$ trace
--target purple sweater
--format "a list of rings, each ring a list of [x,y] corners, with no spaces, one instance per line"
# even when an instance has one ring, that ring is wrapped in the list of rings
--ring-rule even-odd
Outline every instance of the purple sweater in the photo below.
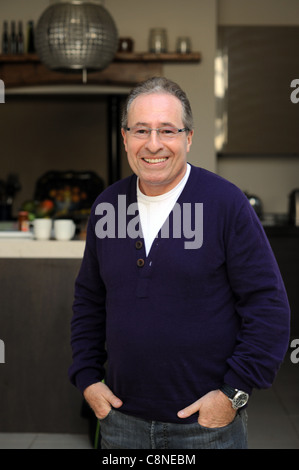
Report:
[[[197,415],[180,421],[176,413],[210,391],[219,388],[223,382],[251,393],[253,388],[267,388],[271,385],[288,347],[289,335],[289,306],[281,275],[265,234],[245,195],[235,186],[222,178],[205,170],[192,166],[188,181],[178,200],[182,209],[184,203],[202,204],[203,216],[201,227],[203,237],[201,247],[187,250],[184,237],[172,236],[172,212],[169,217],[170,237],[157,237],[147,257],[142,237],[132,238],[118,231],[118,219],[115,227],[116,237],[100,238],[96,230],[107,215],[96,215],[102,203],[110,203],[116,214],[120,195],[125,196],[127,206],[136,202],[136,175],[131,176],[107,188],[97,199],[92,210],[88,227],[85,253],[76,282],[72,324],[73,363],[69,371],[71,381],[82,391],[88,386],[105,378],[105,382],[124,403],[119,411],[146,419],[185,423],[196,421]],[[127,223],[137,224],[138,214],[127,214]],[[195,211],[191,211],[195,227]]]

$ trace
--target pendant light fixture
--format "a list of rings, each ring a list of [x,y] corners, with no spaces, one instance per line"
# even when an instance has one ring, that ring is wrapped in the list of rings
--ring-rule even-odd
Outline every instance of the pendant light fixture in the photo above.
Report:
[[[107,67],[113,59],[118,46],[118,35],[116,26],[114,20],[106,9],[95,0],[70,0],[68,1],[60,0],[48,7],[42,14],[38,21],[35,36],[35,44],[37,53],[41,61],[50,69],[64,72],[83,71],[83,78],[87,71],[101,70]]]

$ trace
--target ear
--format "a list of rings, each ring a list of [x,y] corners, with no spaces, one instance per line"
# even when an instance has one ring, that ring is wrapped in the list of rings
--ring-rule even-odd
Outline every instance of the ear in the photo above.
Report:
[[[122,128],[121,127],[121,132],[123,139],[124,146],[126,151],[127,151],[127,135],[124,129]]]
[[[190,148],[192,144],[192,140],[194,132],[193,130],[192,130],[188,132],[187,139],[187,152],[191,151],[190,150]]]

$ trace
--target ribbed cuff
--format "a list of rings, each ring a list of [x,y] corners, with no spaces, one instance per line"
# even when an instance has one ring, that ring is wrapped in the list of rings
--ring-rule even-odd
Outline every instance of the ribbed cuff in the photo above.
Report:
[[[225,374],[224,379],[224,383],[225,383],[236,389],[241,390],[251,395],[253,388],[249,386],[246,382],[244,382],[240,376],[235,373],[232,369],[228,369],[230,370]]]
[[[81,392],[83,395],[84,390],[89,386],[95,383],[101,382],[105,376],[101,376],[95,369],[84,369],[76,374],[75,380],[75,384],[76,386]]]

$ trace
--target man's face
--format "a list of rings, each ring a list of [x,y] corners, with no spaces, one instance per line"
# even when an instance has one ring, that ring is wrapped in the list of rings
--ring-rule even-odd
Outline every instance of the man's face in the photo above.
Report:
[[[178,133],[174,138],[167,141],[161,140],[157,132],[153,131],[147,139],[139,139],[122,129],[122,133],[129,164],[134,173],[138,175],[140,179],[140,188],[143,193],[150,196],[154,196],[166,193],[176,186],[185,174],[187,162],[187,154],[191,147],[193,131]],[[140,125],[155,129],[166,126],[172,126],[180,129],[184,127],[182,119],[182,106],[180,101],[174,96],[167,94],[154,94],[141,95],[134,100],[130,107],[128,115],[128,128]]]

